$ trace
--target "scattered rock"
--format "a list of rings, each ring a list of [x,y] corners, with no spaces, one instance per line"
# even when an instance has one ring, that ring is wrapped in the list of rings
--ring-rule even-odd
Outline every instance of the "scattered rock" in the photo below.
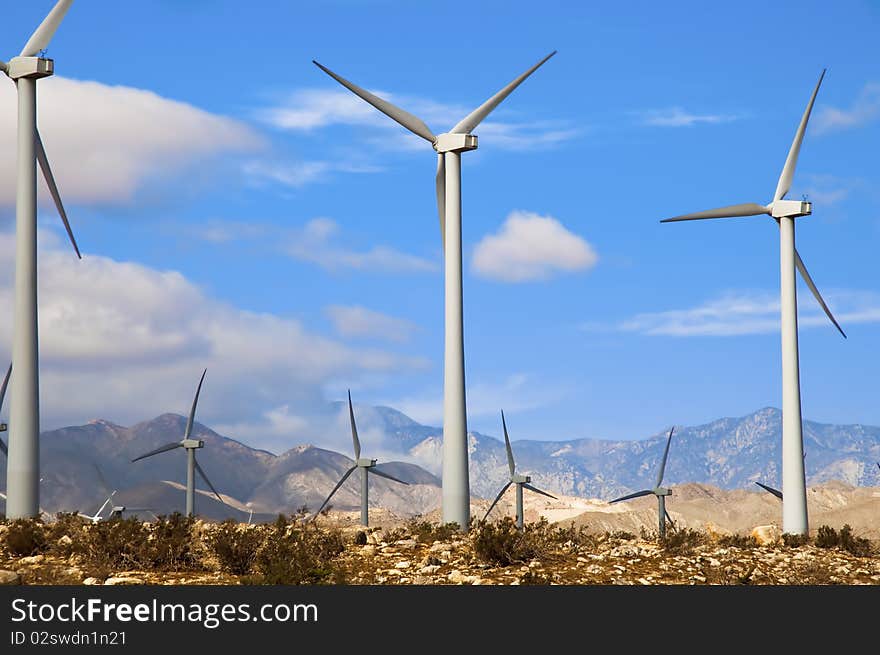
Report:
[[[94,577],[88,577],[83,580],[83,584],[86,585],[98,585],[102,584],[100,580]]]
[[[105,586],[137,585],[143,585],[144,583],[141,579],[132,577],[110,577],[105,580],[103,584]]]
[[[407,569],[411,567],[411,562],[409,561],[404,560],[396,563],[395,566],[396,569]]]
[[[13,585],[21,585],[21,578],[19,574],[14,571],[6,570],[0,570],[0,586]]]
[[[41,554],[38,555],[23,557],[18,560],[19,564],[28,566],[40,564],[45,560],[45,556]]]
[[[773,524],[769,525],[756,526],[750,533],[759,546],[771,546],[776,545],[781,542],[782,533],[779,527]]]

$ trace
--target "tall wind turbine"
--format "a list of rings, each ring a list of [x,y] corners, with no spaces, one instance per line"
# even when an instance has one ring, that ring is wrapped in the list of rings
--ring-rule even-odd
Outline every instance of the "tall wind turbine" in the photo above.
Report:
[[[12,369],[12,364],[10,363],[2,384],[0,387],[0,411],[2,407],[10,377]],[[0,451],[2,451],[3,455],[8,458],[8,448],[5,442],[0,438]],[[3,423],[0,423],[0,431],[7,431],[7,424]]]
[[[516,525],[518,529],[522,529],[524,525],[523,488],[551,498],[556,499],[556,497],[531,485],[531,477],[526,475],[520,475],[516,473],[514,459],[506,425],[504,414],[502,409],[502,420],[505,443],[510,476],[509,480],[501,490],[485,513],[483,520],[485,520],[511,484],[516,485]]]
[[[457,523],[462,530],[467,530],[470,519],[470,505],[464,363],[463,326],[461,212],[461,153],[477,149],[477,136],[471,133],[512,91],[553,55],[555,50],[503,88],[454,126],[449,132],[435,135],[422,120],[350,82],[315,61],[315,65],[352,92],[413,133],[431,143],[437,153],[436,193],[445,263],[445,325],[444,404],[442,478],[442,515],[444,523]]]
[[[783,530],[787,533],[808,535],[808,526],[805,473],[804,469],[798,345],[796,282],[795,269],[799,272],[827,316],[842,335],[846,336],[823,299],[795,247],[795,219],[812,214],[812,202],[784,199],[791,186],[803,138],[816,97],[825,74],[824,69],[812,94],[797,130],[777,185],[773,200],[766,205],[744,203],[665,219],[661,222],[767,215],[773,217],[779,226],[780,240],[781,339],[782,361],[783,430],[782,434],[783,466],[783,491],[786,499],[783,505]]]
[[[666,537],[666,520],[673,524],[673,522],[665,507],[665,497],[672,495],[671,489],[660,486],[663,480],[671,440],[674,430],[674,425],[670,431],[661,462],[655,486],[653,489],[639,491],[610,501],[610,503],[614,503],[624,501],[635,498],[651,495],[655,495],[658,500],[659,537],[662,539]]]
[[[59,0],[27,42],[19,55],[6,62],[0,61],[0,69],[16,84],[18,101],[16,235],[13,347],[13,360],[16,364],[16,373],[12,381],[12,395],[10,413],[11,427],[7,469],[8,496],[7,514],[10,519],[39,516],[39,388],[37,294],[37,194],[36,165],[39,165],[77,256],[81,256],[68,221],[37,127],[36,81],[54,74],[54,60],[40,56],[49,44],[73,0]]]
[[[197,471],[221,503],[226,504],[196,460],[195,451],[204,447],[204,441],[190,438],[193,426],[196,408],[200,392],[206,373],[205,368],[199,382],[188,418],[184,435],[181,441],[169,443],[149,452],[130,460],[133,462],[165,452],[179,448],[185,448],[187,456],[186,510],[186,516],[194,516],[195,475]]]
[[[368,505],[369,475],[373,474],[406,485],[407,483],[379,470],[375,469],[377,459],[361,458],[361,449],[354,416],[350,390],[348,394],[348,400],[351,430],[355,458],[355,464],[346,471],[319,508],[311,518],[315,518],[329,502],[335,493],[355,470],[361,469],[361,524],[365,526],[369,525]]]

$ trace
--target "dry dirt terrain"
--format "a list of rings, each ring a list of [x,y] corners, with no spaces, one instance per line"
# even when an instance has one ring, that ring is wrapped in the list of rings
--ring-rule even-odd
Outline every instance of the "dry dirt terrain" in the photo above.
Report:
[[[518,532],[510,518],[474,523],[467,534],[422,517],[402,519],[377,510],[374,514],[376,526],[365,529],[352,514],[327,514],[310,523],[296,517],[260,525],[190,521],[178,516],[146,524],[134,519],[90,524],[70,516],[42,525],[7,522],[0,526],[0,582],[7,584],[174,584],[512,585],[527,584],[594,585],[880,585],[880,544],[847,527],[818,526],[808,540],[791,538],[770,522],[742,534],[711,527],[698,530],[679,524],[661,540],[648,528],[624,529],[620,525],[654,524],[655,517],[648,508],[610,512],[614,529],[590,516],[603,513],[595,507],[555,523],[537,519]]]

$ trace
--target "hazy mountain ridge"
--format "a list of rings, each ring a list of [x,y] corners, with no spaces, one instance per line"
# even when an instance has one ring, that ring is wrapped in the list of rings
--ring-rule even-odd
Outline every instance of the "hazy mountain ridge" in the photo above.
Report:
[[[117,499],[143,506],[142,496],[157,499],[157,511],[167,512],[183,508],[183,493],[167,482],[182,484],[185,478],[185,458],[182,451],[173,451],[133,463],[129,460],[161,445],[182,438],[186,418],[176,414],[167,414],[127,427],[103,420],[46,432],[41,437],[41,460],[43,468],[42,505],[48,511],[97,508],[106,496],[94,467],[97,463],[110,487],[120,489]],[[196,457],[214,484],[232,505],[268,514],[293,512],[303,506],[315,510],[352,462],[349,454],[302,444],[276,455],[224,436],[197,422],[192,434],[207,444]],[[781,487],[781,411],[766,407],[744,417],[719,419],[703,425],[676,428],[664,481],[667,486],[695,483],[726,489],[754,489],[754,480]],[[543,441],[523,440],[512,442],[519,472],[531,475],[536,484],[554,494],[607,500],[622,493],[652,486],[667,437],[667,430],[638,441],[588,439]],[[362,430],[382,433],[381,450],[403,461],[380,461],[380,468],[410,483],[409,487],[376,477],[370,479],[370,505],[405,514],[425,513],[439,506],[442,429],[419,424],[391,407],[364,408]],[[808,484],[813,485],[836,479],[853,486],[880,486],[880,427],[858,425],[834,425],[804,421],[804,433]],[[508,471],[503,440],[478,433],[469,434],[472,495],[491,499],[507,481]],[[357,509],[359,502],[359,478],[353,474],[332,500],[337,509]],[[210,495],[199,494],[197,510],[212,517],[241,516],[239,511],[226,508]],[[341,403],[332,403],[330,410],[347,415],[347,408]],[[5,488],[5,470],[2,466],[0,480]],[[197,488],[207,488],[199,479]]]

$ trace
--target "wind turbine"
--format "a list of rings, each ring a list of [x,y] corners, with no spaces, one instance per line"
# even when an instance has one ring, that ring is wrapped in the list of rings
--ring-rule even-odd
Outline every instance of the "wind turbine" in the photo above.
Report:
[[[93,516],[88,515],[77,511],[77,515],[81,517],[89,520],[93,523],[97,523],[103,518],[102,514],[105,508],[112,500],[117,491],[114,489],[101,506]]]
[[[441,234],[445,260],[445,338],[443,448],[442,463],[442,514],[444,523],[457,523],[463,531],[467,530],[470,520],[470,504],[464,364],[461,217],[461,153],[477,149],[477,136],[471,133],[512,91],[553,55],[553,51],[482,104],[446,133],[435,135],[421,119],[343,78],[314,60],[314,64],[346,88],[413,133],[431,143],[437,154],[437,168],[435,182]]]
[[[54,60],[40,56],[49,44],[73,0],[59,0],[27,42],[19,55],[6,62],[0,61],[0,68],[17,86],[18,110],[15,285],[14,298],[13,359],[16,363],[16,375],[12,382],[12,396],[10,412],[11,429],[7,467],[8,491],[7,515],[12,519],[39,516],[39,375],[37,301],[37,194],[36,163],[39,165],[77,256],[81,256],[75,240],[37,128],[36,81],[54,74]]]
[[[766,205],[746,203],[678,216],[660,221],[665,222],[765,215],[773,217],[779,226],[780,240],[780,255],[781,327],[783,419],[782,441],[783,459],[783,490],[787,499],[783,504],[783,530],[787,533],[808,535],[808,524],[804,464],[799,369],[796,284],[795,269],[799,272],[825,313],[844,338],[845,334],[823,299],[795,247],[795,219],[812,214],[812,202],[784,199],[791,186],[803,138],[816,97],[825,74],[823,69],[799,125],[776,187],[773,200]]]
[[[361,458],[361,449],[354,416],[350,390],[348,394],[348,400],[351,430],[355,457],[355,464],[346,471],[312,518],[313,519],[322,511],[336,492],[356,469],[361,469],[361,524],[368,527],[368,498],[369,484],[368,480],[371,473],[390,480],[406,485],[407,483],[379,470],[375,469],[377,459]]]
[[[2,407],[9,381],[12,369],[12,363],[10,363],[2,384],[0,387],[0,411]],[[8,458],[8,448],[5,442],[0,438],[0,451],[2,451],[3,455]],[[0,423],[0,431],[7,431],[7,423]]]
[[[509,487],[512,484],[516,486],[516,525],[518,529],[522,529],[524,525],[523,488],[551,498],[556,499],[556,497],[531,485],[531,477],[527,475],[520,475],[516,473],[514,459],[506,425],[503,409],[501,413],[510,476],[508,481],[496,497],[486,512],[483,518],[484,521]]]
[[[221,503],[226,504],[196,460],[195,450],[204,447],[204,441],[190,438],[193,426],[196,408],[200,392],[206,373],[205,368],[199,382],[188,418],[184,435],[181,441],[169,443],[135,458],[131,460],[133,462],[165,452],[179,448],[185,448],[187,455],[186,512],[186,516],[194,516],[195,476],[196,471],[201,476]]]
[[[660,486],[663,480],[671,440],[674,430],[674,425],[670,431],[654,488],[640,491],[613,500],[609,503],[614,503],[650,495],[656,495],[658,502],[659,536],[663,540],[666,535],[666,520],[673,524],[673,522],[665,507],[665,497],[672,495],[671,489]]]

